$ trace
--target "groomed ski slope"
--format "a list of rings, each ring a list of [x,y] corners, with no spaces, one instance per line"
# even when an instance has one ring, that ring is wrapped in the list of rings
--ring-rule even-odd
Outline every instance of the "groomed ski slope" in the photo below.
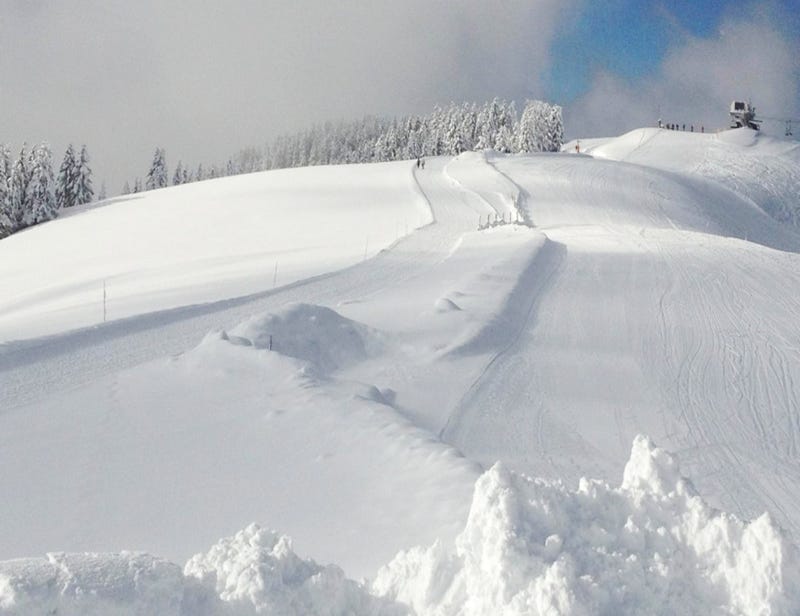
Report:
[[[30,318],[11,309],[8,322],[30,333],[47,323],[49,337],[6,342],[0,349],[0,492],[25,496],[4,502],[0,558],[66,551],[143,549],[179,562],[254,521],[292,535],[299,553],[342,565],[349,576],[372,575],[400,549],[441,539],[446,547],[465,526],[474,482],[496,459],[518,472],[576,483],[580,475],[618,482],[636,433],[646,433],[675,454],[683,470],[710,504],[749,520],[766,511],[795,538],[800,528],[798,430],[800,238],[783,220],[798,207],[797,147],[788,142],[751,137],[747,130],[712,136],[645,130],[589,144],[588,155],[561,154],[508,157],[469,153],[454,159],[431,159],[423,172],[409,163],[306,171],[301,185],[284,187],[281,203],[315,203],[313,173],[348,176],[337,190],[321,174],[318,189],[331,202],[346,202],[352,183],[373,186],[377,198],[396,204],[371,222],[357,209],[349,241],[364,235],[382,237],[386,249],[364,261],[363,244],[342,270],[341,246],[307,256],[296,283],[270,290],[271,283],[236,287],[250,296],[225,299],[226,277],[186,247],[195,282],[207,280],[217,302],[196,305],[196,290],[177,286],[167,307],[130,297],[130,317],[87,329],[69,318],[55,328],[36,307],[36,284],[29,285]],[[16,263],[14,280],[34,281],[48,263],[19,257],[32,245],[54,245],[36,234],[57,233],[52,222],[0,243],[0,263]],[[136,214],[103,206],[57,222],[101,226],[91,214],[103,211],[116,226]],[[516,206],[533,226],[508,225],[477,231],[488,216],[512,218]],[[433,223],[406,235],[396,221],[413,216]],[[180,188],[142,196],[165,203],[189,195]],[[149,279],[142,269],[138,286],[163,284],[163,271]],[[309,216],[310,235],[326,232]]]

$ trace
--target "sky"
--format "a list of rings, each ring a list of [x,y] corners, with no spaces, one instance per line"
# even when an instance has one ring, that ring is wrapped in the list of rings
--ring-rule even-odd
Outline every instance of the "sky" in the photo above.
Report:
[[[0,140],[16,150],[23,143],[50,142],[59,160],[67,143],[88,144],[97,188],[105,180],[110,195],[118,193],[125,181],[145,175],[157,146],[165,148],[169,164],[223,163],[235,152],[327,120],[352,119],[368,114],[390,116],[428,112],[437,104],[505,98],[522,107],[526,99],[543,99],[563,105],[567,137],[609,136],[662,121],[701,125],[710,129],[725,127],[731,99],[751,99],[762,116],[800,118],[800,0],[601,0],[402,0],[286,0],[231,0],[227,2],[158,0],[0,0]],[[783,125],[775,122],[764,130],[783,135]]]

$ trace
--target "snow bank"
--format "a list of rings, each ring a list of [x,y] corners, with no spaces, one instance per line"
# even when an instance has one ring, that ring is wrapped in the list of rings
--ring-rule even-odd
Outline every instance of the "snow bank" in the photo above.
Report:
[[[179,566],[145,554],[122,553],[118,554],[48,554],[46,558],[12,560],[0,563],[0,615],[19,616],[53,614],[61,616],[113,616],[157,614],[167,616],[182,614],[184,580]]]
[[[478,481],[467,525],[451,552],[439,544],[403,552],[379,572],[373,588],[378,594],[410,604],[419,615],[542,614],[795,614],[800,606],[800,575],[796,551],[766,515],[748,523],[712,509],[696,495],[688,481],[680,477],[674,458],[644,437],[637,437],[619,489],[600,482],[583,479],[575,492],[558,482],[533,479],[510,472],[498,463]]]
[[[467,524],[452,550],[440,542],[402,552],[380,571],[370,587],[346,578],[339,566],[323,566],[295,555],[289,538],[253,525],[190,559],[184,569],[147,555],[64,555],[0,563],[0,615],[59,614],[166,614],[206,616],[269,614],[294,615],[376,615],[461,616],[495,614],[748,614],[792,614],[800,610],[800,570],[796,551],[766,514],[749,523],[709,507],[680,474],[675,458],[642,436],[637,437],[619,489],[595,480],[581,480],[576,490],[568,490],[561,482],[527,478],[497,464],[478,480]]]
[[[292,304],[278,312],[257,316],[234,329],[231,333],[239,339],[244,339],[261,349],[269,348],[278,353],[308,362],[323,374],[357,363],[379,352],[382,346],[380,334],[364,325],[346,318],[332,309],[317,305],[299,303]]]
[[[145,554],[92,554],[50,555],[45,559],[24,559],[0,563],[0,616],[41,616],[46,614],[65,616],[253,616],[260,614],[279,616],[351,614],[361,616],[392,616],[409,613],[406,608],[370,594],[364,585],[345,578],[343,571],[334,565],[323,566],[297,556],[288,537],[252,525],[229,538],[222,539],[205,554],[198,554],[189,560],[182,574],[178,566]]]

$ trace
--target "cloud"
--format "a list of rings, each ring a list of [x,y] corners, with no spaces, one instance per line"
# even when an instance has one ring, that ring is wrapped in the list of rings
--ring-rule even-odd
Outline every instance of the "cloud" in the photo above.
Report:
[[[543,95],[542,76],[548,67],[550,44],[568,8],[583,0],[507,0],[503,2],[415,0],[393,2],[308,0],[300,2],[249,0],[183,3],[176,0],[55,0],[5,0],[0,6],[0,110],[0,141],[16,144],[47,139],[61,152],[69,141],[88,144],[94,156],[96,176],[108,178],[111,193],[134,174],[144,174],[156,146],[166,147],[169,162],[220,162],[241,147],[261,144],[274,135],[303,128],[314,122],[372,114],[394,115],[428,111],[434,104],[465,100],[483,101],[496,95],[516,99]]]
[[[759,115],[777,117],[798,117],[798,94],[800,90],[800,67],[796,59],[800,53],[797,41],[787,39],[768,17],[745,16],[725,19],[716,35],[707,39],[686,36],[668,51],[656,76],[647,78],[634,85],[606,72],[597,72],[587,94],[569,106],[565,112],[567,131],[570,137],[616,135],[641,126],[654,126],[659,116],[663,121],[704,127],[708,130],[728,127],[728,111],[731,100],[751,100]],[[765,123],[764,130],[773,134],[783,134],[783,123]]]

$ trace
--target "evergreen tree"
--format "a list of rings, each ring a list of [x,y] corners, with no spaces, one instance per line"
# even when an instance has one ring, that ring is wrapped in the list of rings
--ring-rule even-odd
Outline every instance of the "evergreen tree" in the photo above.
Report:
[[[563,125],[561,121],[561,108],[538,100],[527,102],[519,123],[517,134],[517,150],[523,152],[559,151],[563,140]]]
[[[53,219],[57,216],[58,208],[55,196],[55,182],[52,161],[52,154],[49,146],[44,143],[34,147],[31,153],[31,180],[28,186],[29,219],[31,224],[36,224]]]
[[[176,186],[184,183],[185,177],[185,171],[181,161],[179,161],[175,169],[173,177],[172,184]]]
[[[10,184],[12,172],[11,153],[4,144],[0,144],[0,238],[1,238],[11,233],[10,212]]]
[[[89,164],[90,161],[86,145],[82,145],[80,156],[77,166],[76,176],[74,192],[76,205],[80,205],[92,202],[94,199],[94,193],[91,176],[92,174]]]
[[[74,206],[76,203],[75,194],[78,172],[78,163],[73,145],[69,144],[65,153],[64,158],[59,170],[56,185],[55,196],[58,208],[65,208]]]
[[[153,161],[147,175],[146,184],[147,190],[159,189],[168,186],[168,171],[165,156],[165,152],[162,148],[157,148],[154,155]]]
[[[29,198],[29,188],[32,179],[30,155],[27,150],[27,145],[23,144],[19,154],[13,165],[10,187],[10,206],[8,216],[10,224],[10,231],[14,233],[24,228],[28,225],[30,205]]]
[[[100,191],[97,197],[98,202],[99,201],[103,201],[107,199],[107,195],[106,184],[104,180],[101,184],[101,186]]]
[[[123,186],[121,193],[123,195],[127,195],[131,193],[130,183],[126,180]]]
[[[143,191],[142,183],[141,178],[137,177],[134,182],[133,194],[134,193],[139,193]]]
[[[557,105],[551,105],[548,120],[548,151],[556,152],[560,151],[563,144],[564,132],[562,112],[562,108]]]

